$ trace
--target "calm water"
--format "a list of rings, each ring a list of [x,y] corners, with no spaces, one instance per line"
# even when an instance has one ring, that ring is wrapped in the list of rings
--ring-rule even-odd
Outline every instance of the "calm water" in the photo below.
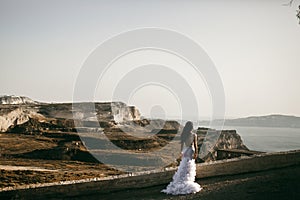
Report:
[[[270,152],[274,152],[292,150],[300,149],[300,128],[283,128],[261,127],[251,127],[229,126],[224,126],[223,130],[224,129],[233,129],[237,130],[238,134],[241,136],[244,143],[249,149],[254,150]]]

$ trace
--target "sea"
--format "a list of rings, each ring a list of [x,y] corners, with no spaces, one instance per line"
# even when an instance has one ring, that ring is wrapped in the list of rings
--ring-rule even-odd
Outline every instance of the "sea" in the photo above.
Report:
[[[236,130],[239,135],[240,135],[242,139],[244,144],[251,150],[261,151],[266,152],[278,152],[294,150],[300,150],[300,128],[278,127],[266,127],[244,126],[223,126],[222,130]],[[206,125],[208,123],[202,124],[201,121],[193,120],[194,125],[202,127],[210,127]],[[177,120],[183,127],[187,120]],[[202,120],[207,120],[206,118]]]
[[[236,126],[224,126],[223,129],[232,130],[232,129],[236,130],[241,137],[244,143],[250,150],[254,150],[266,152],[278,152],[292,150],[296,150],[300,149],[300,128],[294,128],[272,127],[258,127]]]

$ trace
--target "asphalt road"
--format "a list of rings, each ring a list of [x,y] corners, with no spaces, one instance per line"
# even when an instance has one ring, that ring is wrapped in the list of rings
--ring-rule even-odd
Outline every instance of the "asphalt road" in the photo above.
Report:
[[[162,185],[134,190],[125,190],[112,193],[105,193],[93,194],[86,196],[82,196],[72,197],[72,199],[82,199],[107,200],[105,199],[114,200],[126,200],[155,199],[192,199],[211,200],[220,199],[224,200],[229,199],[236,199],[240,200],[249,199],[261,199],[266,200],[270,199],[274,200],[278,199],[280,200],[287,199],[291,200],[296,199],[300,199],[300,165],[295,166],[271,170],[259,172],[235,175],[231,176],[215,177],[196,180],[203,188],[203,190],[196,194],[177,196],[167,195],[159,192],[166,187],[166,185]]]

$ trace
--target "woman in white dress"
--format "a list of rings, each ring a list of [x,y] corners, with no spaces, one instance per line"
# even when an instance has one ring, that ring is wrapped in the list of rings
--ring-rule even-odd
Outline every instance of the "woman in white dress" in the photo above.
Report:
[[[296,15],[299,20],[299,25],[300,23],[300,5],[298,6],[299,10],[297,10],[297,15]]]
[[[188,121],[183,129],[181,136],[181,156],[182,158],[179,166],[176,172],[173,177],[173,181],[168,185],[166,189],[161,191],[168,194],[176,195],[183,194],[187,194],[199,192],[202,188],[199,184],[195,182],[196,171],[196,167],[195,160],[197,157],[198,152],[197,141],[197,135],[192,132],[193,128],[192,122]]]

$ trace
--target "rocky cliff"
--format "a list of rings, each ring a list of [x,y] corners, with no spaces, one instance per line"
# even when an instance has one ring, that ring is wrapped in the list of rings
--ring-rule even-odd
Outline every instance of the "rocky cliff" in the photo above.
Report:
[[[176,121],[167,121],[159,119],[144,119],[137,108],[133,106],[128,106],[124,103],[120,102],[104,102],[102,103],[78,103],[74,104],[68,103],[64,103],[48,104],[44,103],[24,104],[0,104],[0,131],[10,133],[25,134],[42,135],[50,138],[56,141],[53,137],[65,138],[66,142],[54,142],[58,148],[39,151],[43,155],[49,156],[52,152],[63,155],[71,152],[73,156],[72,159],[77,159],[77,154],[84,152],[84,156],[88,153],[78,136],[77,132],[88,133],[96,133],[96,138],[104,133],[110,140],[114,144],[122,149],[137,151],[150,151],[161,148],[168,144],[172,140],[179,140],[177,133],[182,130],[182,126]],[[205,156],[201,157],[203,161],[217,160],[217,150],[235,149],[248,150],[241,138],[234,130],[222,131],[211,130],[204,128],[199,128],[197,132],[198,138],[199,152],[207,152]],[[92,140],[97,140],[97,144],[104,142],[98,138]],[[34,157],[37,156],[36,152],[29,155]],[[11,99],[5,102],[13,102]],[[75,142],[72,138],[77,138]],[[74,142],[79,145],[73,145]]]
[[[27,97],[21,96],[7,95],[3,95],[5,96],[0,96],[0,104],[38,104],[38,102],[34,101],[31,99]]]
[[[0,105],[0,113],[1,111],[0,118],[0,132],[5,132],[11,127],[20,125],[26,122],[31,118],[39,119],[40,121],[44,120],[44,117],[36,111],[38,110],[34,108],[26,109],[28,108],[18,107],[12,107],[14,108],[8,107],[1,107]]]
[[[217,156],[218,150],[249,150],[243,142],[239,134],[234,130],[212,130],[205,128],[199,128],[197,132],[198,136],[199,150],[203,154],[199,156],[203,158],[201,159],[206,162],[210,161],[214,161],[217,160]]]
[[[78,103],[74,104],[70,103],[61,103],[53,104],[39,103],[31,100],[29,101],[27,97],[17,98],[14,96],[4,96],[0,104],[0,132],[5,132],[13,128],[17,128],[21,126],[25,126],[29,120],[35,121],[35,127],[39,130],[37,122],[41,122],[40,126],[45,128],[45,124],[49,125],[48,129],[55,127],[57,131],[59,126],[63,130],[69,131],[74,129],[75,125],[78,127],[99,127],[99,125],[104,128],[119,123],[130,121],[140,120],[140,112],[135,106],[128,106],[124,103],[120,102],[82,103]]]

